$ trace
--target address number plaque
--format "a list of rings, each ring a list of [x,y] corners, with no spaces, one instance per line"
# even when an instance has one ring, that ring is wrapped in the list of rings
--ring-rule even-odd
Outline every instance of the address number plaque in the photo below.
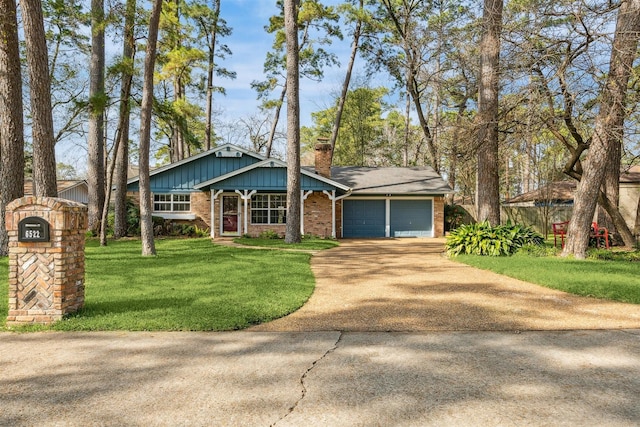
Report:
[[[18,225],[18,242],[50,242],[49,228],[49,224],[45,219],[38,217],[27,217],[20,221]]]

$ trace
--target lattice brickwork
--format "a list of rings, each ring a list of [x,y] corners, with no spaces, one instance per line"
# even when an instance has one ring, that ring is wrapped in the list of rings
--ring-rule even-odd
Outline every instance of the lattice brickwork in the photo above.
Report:
[[[74,312],[83,307],[84,303],[84,235],[87,225],[87,208],[81,204],[62,199],[28,196],[11,202],[7,207],[6,224],[9,235],[9,311],[7,319],[7,325],[38,323],[50,323],[61,319],[65,314]],[[50,224],[50,242],[18,242],[18,224],[22,219],[33,216],[42,218]]]

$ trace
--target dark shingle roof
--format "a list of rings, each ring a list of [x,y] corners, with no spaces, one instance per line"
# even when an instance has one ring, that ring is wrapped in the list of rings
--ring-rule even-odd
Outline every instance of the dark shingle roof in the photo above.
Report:
[[[518,195],[505,201],[505,204],[543,201],[568,201],[573,200],[575,189],[576,191],[577,181],[560,181],[556,182],[553,182],[538,189]]]
[[[386,167],[380,168],[358,167],[331,167],[331,179],[352,188],[354,195],[404,194],[408,195],[431,194],[445,194],[454,192],[447,183],[431,167]]]

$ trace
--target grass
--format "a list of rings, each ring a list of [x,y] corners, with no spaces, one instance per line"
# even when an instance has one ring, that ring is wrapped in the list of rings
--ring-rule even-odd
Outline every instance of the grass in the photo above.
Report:
[[[338,246],[339,244],[336,240],[313,237],[303,237],[302,242],[293,244],[285,243],[284,239],[278,238],[263,238],[241,237],[233,240],[236,243],[244,245],[251,246],[285,249],[308,250],[320,250],[329,249]]]
[[[26,329],[74,330],[79,331],[92,330],[236,330],[284,316],[296,310],[306,302],[313,291],[315,282],[309,264],[310,255],[303,252],[260,250],[219,246],[203,239],[156,240],[158,256],[142,258],[140,241],[110,241],[108,247],[99,247],[97,240],[86,241],[86,274],[85,307],[78,313],[47,327],[30,327]],[[0,299],[0,323],[7,319],[7,297]],[[7,257],[0,260],[0,273],[4,278],[8,278]],[[7,279],[0,280],[0,293],[7,296]]]
[[[596,257],[607,257],[607,260],[595,259],[579,260],[554,256],[539,257],[519,253],[509,257],[497,257],[462,255],[451,259],[476,267],[547,287],[579,295],[631,303],[640,304],[640,263],[634,260],[640,259],[632,253],[615,253],[607,250],[607,255],[599,255],[600,251],[595,251]]]

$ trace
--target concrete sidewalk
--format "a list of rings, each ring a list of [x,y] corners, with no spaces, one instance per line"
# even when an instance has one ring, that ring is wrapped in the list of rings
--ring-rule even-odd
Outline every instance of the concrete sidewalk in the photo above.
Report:
[[[145,332],[0,334],[0,426],[323,426],[572,425],[634,426],[640,424],[640,330],[599,331],[382,333],[378,332],[307,332],[151,333]]]

